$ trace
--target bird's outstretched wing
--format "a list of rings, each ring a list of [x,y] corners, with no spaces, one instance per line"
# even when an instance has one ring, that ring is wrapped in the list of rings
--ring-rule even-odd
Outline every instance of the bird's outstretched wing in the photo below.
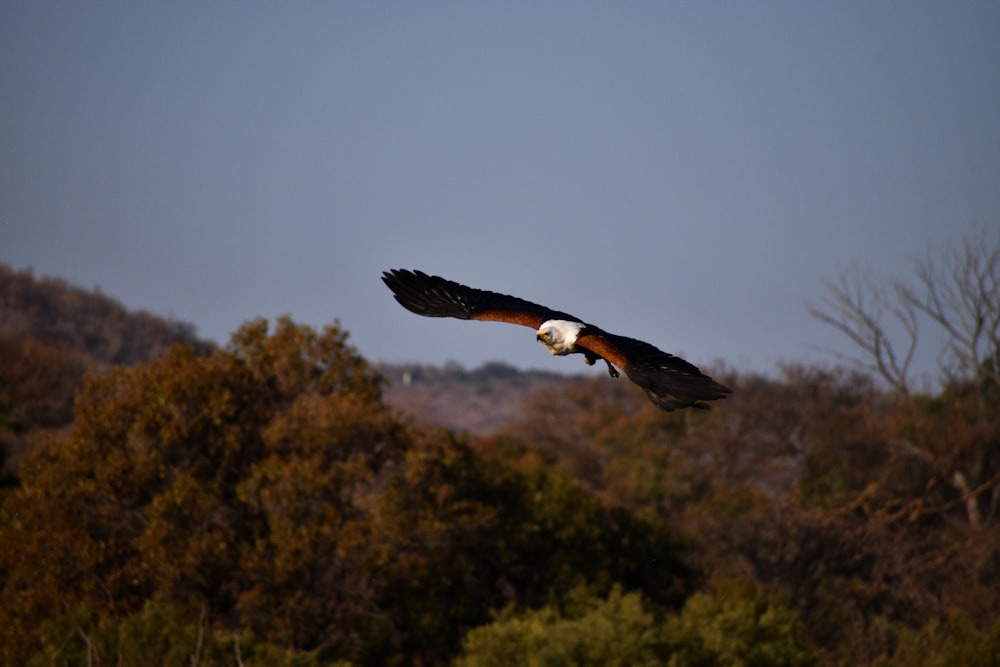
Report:
[[[681,358],[662,351],[648,343],[635,339],[608,333],[595,328],[587,328],[582,331],[575,345],[595,353],[623,370],[632,382],[643,388],[652,402],[665,411],[688,407],[708,409],[708,405],[704,402],[724,398],[732,391],[700,371],[697,367]]]
[[[609,370],[617,378],[617,373],[610,365],[620,367],[634,383],[643,388],[652,402],[665,411],[688,407],[708,409],[707,401],[723,398],[732,391],[704,374],[695,366],[680,358],[662,351],[650,344],[639,340],[608,333],[594,326],[584,324],[574,345],[586,356],[588,364],[600,357],[609,362]],[[425,316],[508,322],[536,328],[548,320],[564,320],[583,323],[579,318],[515,297],[490,291],[477,289],[418,271],[394,269],[383,273],[382,279],[402,306],[414,313]]]
[[[407,309],[422,316],[508,322],[536,328],[549,319],[581,321],[576,317],[515,297],[490,291],[472,288],[437,276],[432,276],[420,271],[394,269],[383,273],[382,280],[393,293],[396,300]]]

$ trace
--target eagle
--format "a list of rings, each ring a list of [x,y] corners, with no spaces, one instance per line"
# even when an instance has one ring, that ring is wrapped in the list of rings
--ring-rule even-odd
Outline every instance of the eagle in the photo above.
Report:
[[[571,315],[513,296],[469,287],[456,282],[415,270],[394,269],[383,272],[382,279],[400,304],[409,311],[424,316],[514,323],[536,329],[536,338],[554,355],[582,354],[587,366],[603,359],[611,376],[617,378],[620,374],[618,368],[622,369],[630,380],[643,389],[651,401],[662,410],[669,411],[687,407],[709,409],[707,402],[726,397],[732,391],[703,373],[695,366],[681,358],[667,353],[643,341],[611,333]]]

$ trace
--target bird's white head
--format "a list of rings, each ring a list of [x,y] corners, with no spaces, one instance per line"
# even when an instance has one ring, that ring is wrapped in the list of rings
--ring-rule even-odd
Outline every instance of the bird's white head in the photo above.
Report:
[[[577,351],[575,344],[580,331],[584,328],[584,323],[564,320],[547,320],[540,325],[535,338],[544,344],[552,355],[566,355]]]

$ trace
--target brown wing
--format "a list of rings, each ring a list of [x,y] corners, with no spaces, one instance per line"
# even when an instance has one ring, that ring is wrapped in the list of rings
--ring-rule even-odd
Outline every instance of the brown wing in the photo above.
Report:
[[[570,315],[512,296],[468,287],[459,283],[418,271],[395,269],[383,273],[382,280],[393,293],[396,300],[404,307],[417,314],[430,317],[449,317],[464,319],[508,322],[536,328],[549,319],[580,320]]]
[[[688,407],[708,409],[707,401],[723,398],[732,391],[701,372],[698,368],[681,358],[664,352],[650,344],[634,339],[607,333],[590,326],[582,331],[576,342],[577,346],[595,353],[623,370],[632,382],[643,388],[652,402],[665,411]]]

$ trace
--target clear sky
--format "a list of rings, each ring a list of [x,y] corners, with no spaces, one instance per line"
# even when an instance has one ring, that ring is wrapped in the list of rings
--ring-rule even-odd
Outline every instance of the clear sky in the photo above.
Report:
[[[0,262],[99,288],[128,305],[194,323],[201,335],[223,342],[244,320],[286,314],[317,327],[339,318],[361,352],[373,361],[478,364],[501,359],[521,368],[581,371],[582,361],[550,358],[526,328],[419,318],[398,307],[378,278],[389,267],[417,268],[475,286],[526,297],[705,365],[721,358],[737,369],[769,372],[781,361],[831,360],[822,350],[850,350],[837,333],[808,317],[804,305],[823,295],[823,281],[860,265],[900,275],[911,258],[980,226],[1000,226],[1000,2],[897,2],[2,2],[0,15]]]

